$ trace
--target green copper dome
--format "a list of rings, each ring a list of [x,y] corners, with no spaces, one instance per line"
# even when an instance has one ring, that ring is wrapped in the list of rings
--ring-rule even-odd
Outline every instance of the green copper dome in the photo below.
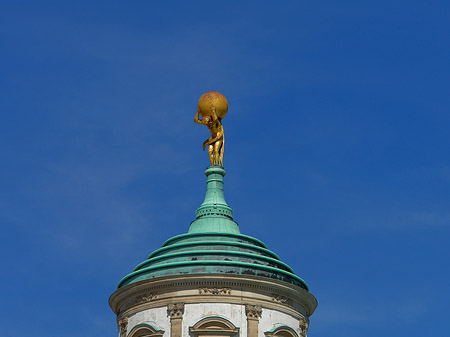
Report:
[[[158,277],[188,274],[228,274],[249,275],[280,280],[294,284],[308,290],[308,286],[302,279],[295,275],[293,270],[279,259],[277,255],[268,249],[264,243],[257,239],[240,233],[238,225],[233,219],[233,211],[226,203],[223,191],[223,179],[225,172],[221,166],[209,166],[205,172],[207,179],[207,189],[205,199],[201,206],[196,210],[196,219],[192,222],[188,233],[176,236],[166,241],[161,248],[151,253],[149,257],[119,282],[118,288],[137,282]]]

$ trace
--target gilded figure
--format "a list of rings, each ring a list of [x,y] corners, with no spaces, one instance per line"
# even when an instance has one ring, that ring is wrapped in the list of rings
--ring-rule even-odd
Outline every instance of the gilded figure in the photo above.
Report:
[[[211,91],[204,94],[200,97],[196,115],[194,119],[195,123],[207,126],[212,136],[203,142],[203,151],[208,147],[208,152],[211,165],[223,166],[224,144],[225,143],[224,136],[224,132],[222,123],[222,119],[226,114],[228,110],[228,103],[224,95],[215,91]]]

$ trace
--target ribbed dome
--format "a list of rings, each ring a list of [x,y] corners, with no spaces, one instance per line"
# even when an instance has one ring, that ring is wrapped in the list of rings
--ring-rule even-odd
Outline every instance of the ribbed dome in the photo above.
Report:
[[[275,279],[291,283],[308,290],[308,286],[302,279],[295,275],[293,270],[279,259],[277,255],[268,249],[264,243],[259,240],[240,233],[237,223],[233,219],[233,211],[225,201],[223,191],[223,179],[225,172],[223,168],[218,166],[209,166],[205,172],[207,179],[207,190],[204,202],[196,211],[196,219],[192,222],[188,233],[176,236],[166,241],[161,248],[155,251],[131,273],[120,281],[118,288],[133,283],[152,278],[188,274],[228,274],[249,275]]]

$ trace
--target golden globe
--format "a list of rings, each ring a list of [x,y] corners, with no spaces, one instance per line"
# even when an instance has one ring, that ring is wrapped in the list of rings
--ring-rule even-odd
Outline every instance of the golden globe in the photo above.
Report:
[[[201,96],[198,103],[198,108],[201,116],[203,117],[208,116],[212,116],[211,108],[214,107],[218,118],[223,119],[227,113],[228,109],[228,103],[226,97],[222,94],[216,91],[209,91]]]

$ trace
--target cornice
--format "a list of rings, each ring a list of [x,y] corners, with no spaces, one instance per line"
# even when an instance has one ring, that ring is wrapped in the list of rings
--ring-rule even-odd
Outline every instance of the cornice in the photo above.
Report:
[[[120,288],[111,295],[109,302],[112,309],[117,315],[129,315],[147,309],[166,306],[170,304],[181,302],[186,304],[201,303],[216,303],[249,304],[284,312],[298,318],[311,316],[317,305],[317,300],[307,291],[302,288],[286,282],[250,276],[236,275],[185,275],[156,278],[135,283]]]

